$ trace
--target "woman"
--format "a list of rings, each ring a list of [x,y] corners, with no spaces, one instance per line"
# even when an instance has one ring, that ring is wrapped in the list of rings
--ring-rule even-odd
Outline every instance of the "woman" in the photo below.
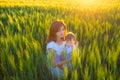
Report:
[[[61,61],[61,55],[62,57],[61,53],[64,51],[65,45],[65,41],[64,41],[66,30],[66,25],[61,21],[57,20],[53,22],[50,28],[49,33],[47,40],[47,47],[48,55],[49,57],[47,58],[51,59],[51,70],[53,77],[58,79],[59,76],[61,79],[64,79],[64,76],[63,71],[64,67],[63,66],[68,63],[71,62],[71,59],[63,61],[62,59]]]

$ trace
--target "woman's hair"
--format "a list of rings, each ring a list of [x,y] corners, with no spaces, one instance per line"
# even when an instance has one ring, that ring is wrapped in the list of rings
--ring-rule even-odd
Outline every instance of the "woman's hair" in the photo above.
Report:
[[[46,41],[47,43],[51,41],[55,41],[55,43],[57,39],[56,34],[60,29],[63,25],[64,28],[66,32],[66,25],[64,24],[65,23],[59,20],[57,20],[53,22],[50,27],[49,34]],[[65,36],[65,33],[64,36],[62,39],[64,40]]]

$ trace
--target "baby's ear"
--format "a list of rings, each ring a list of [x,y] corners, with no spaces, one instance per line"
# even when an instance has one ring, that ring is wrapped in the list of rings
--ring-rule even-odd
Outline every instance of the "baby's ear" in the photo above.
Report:
[[[78,41],[75,41],[75,45],[78,45]]]
[[[75,44],[76,46],[77,42],[75,39]]]

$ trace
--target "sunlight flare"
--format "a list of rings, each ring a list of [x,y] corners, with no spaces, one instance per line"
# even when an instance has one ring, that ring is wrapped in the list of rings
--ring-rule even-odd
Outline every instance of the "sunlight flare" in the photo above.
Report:
[[[80,4],[82,4],[84,6],[93,6],[100,5],[102,1],[100,0],[79,0],[81,1],[78,0]]]

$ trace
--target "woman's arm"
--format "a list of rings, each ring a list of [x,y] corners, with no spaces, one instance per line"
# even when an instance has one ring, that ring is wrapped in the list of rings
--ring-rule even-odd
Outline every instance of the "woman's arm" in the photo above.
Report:
[[[50,54],[51,52],[52,63],[52,67],[59,67],[63,66],[63,65],[71,62],[71,59],[58,62],[55,61],[56,55],[55,51],[51,48],[49,48]]]
[[[72,60],[73,59],[69,59],[69,60],[60,61],[59,64],[62,65],[70,63]]]

